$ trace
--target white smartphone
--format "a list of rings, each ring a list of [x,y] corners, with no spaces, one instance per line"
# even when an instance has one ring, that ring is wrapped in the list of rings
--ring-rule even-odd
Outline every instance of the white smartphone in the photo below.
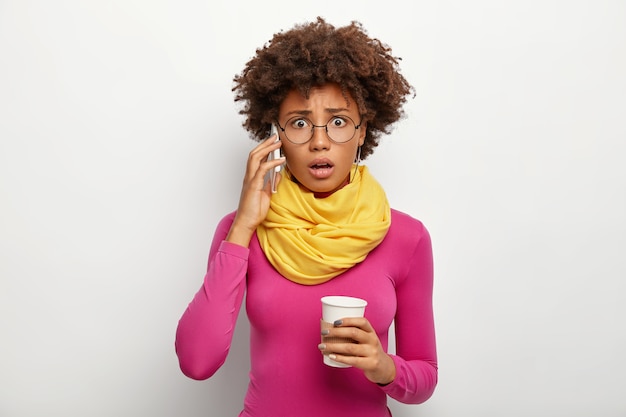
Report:
[[[279,165],[272,170],[269,174],[269,179],[271,186],[272,193],[276,193],[276,174],[281,171],[282,165]],[[279,159],[281,157],[280,153],[280,149],[273,150],[268,156],[268,162],[275,159]],[[275,124],[272,124],[271,127],[270,136],[276,135],[276,142],[280,141],[278,134],[278,130]]]

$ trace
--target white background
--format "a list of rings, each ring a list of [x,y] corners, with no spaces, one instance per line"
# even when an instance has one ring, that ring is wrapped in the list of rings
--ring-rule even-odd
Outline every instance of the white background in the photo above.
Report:
[[[267,2],[143,0],[84,1],[0,0],[0,417],[135,416],[237,416],[243,399],[248,369],[247,323],[242,313],[228,364],[206,382],[190,381],[179,372],[173,344],[178,319],[202,282],[208,249],[217,220],[236,206],[246,156],[253,143],[243,130],[231,90],[233,77],[274,32],[322,15],[337,26],[359,19],[372,35],[391,45],[417,95],[406,106],[407,116],[366,163],[386,189],[392,206],[423,220],[432,233],[436,265],[435,301],[441,381],[434,396],[424,405],[407,406],[391,402],[395,417],[626,416],[626,348],[626,168],[626,3],[622,1],[368,1]]]

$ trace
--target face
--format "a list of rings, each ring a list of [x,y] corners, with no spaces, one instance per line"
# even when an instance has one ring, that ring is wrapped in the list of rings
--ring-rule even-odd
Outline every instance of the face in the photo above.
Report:
[[[366,126],[363,122],[350,140],[343,143],[337,143],[330,140],[324,128],[317,127],[313,129],[313,136],[308,142],[301,144],[295,144],[286,139],[284,130],[279,132],[288,169],[301,185],[314,193],[326,193],[333,192],[345,185],[356,157],[358,146],[363,144],[366,132]],[[336,84],[326,84],[311,89],[308,99],[301,95],[299,91],[293,89],[280,105],[278,123],[284,128],[289,120],[296,123],[306,126],[298,117],[306,118],[313,124],[317,126],[323,126],[332,119],[334,123],[341,123],[341,116],[348,117],[358,124],[361,119],[359,109],[349,93],[344,97],[340,87]]]

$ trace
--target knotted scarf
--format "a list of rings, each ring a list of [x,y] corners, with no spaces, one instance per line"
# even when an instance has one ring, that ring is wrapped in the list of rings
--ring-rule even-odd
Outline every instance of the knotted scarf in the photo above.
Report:
[[[265,220],[257,227],[257,234],[261,247],[269,261],[279,273],[289,280],[305,285],[314,285],[324,283],[364,260],[370,251],[376,247],[384,238],[390,225],[391,219],[390,207],[384,190],[369,172],[366,166],[359,166],[355,171],[354,177],[350,183],[325,198],[316,198],[314,193],[303,188],[284,174],[277,191],[272,197],[269,210]]]

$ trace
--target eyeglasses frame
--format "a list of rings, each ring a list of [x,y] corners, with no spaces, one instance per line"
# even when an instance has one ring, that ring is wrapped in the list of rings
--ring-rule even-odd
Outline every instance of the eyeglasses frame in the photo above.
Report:
[[[329,119],[325,125],[315,125],[309,118],[301,116],[295,116],[288,119],[287,123],[291,120],[298,118],[302,118],[311,122],[311,136],[307,141],[303,142],[295,142],[290,139],[287,135],[284,129],[277,120],[276,124],[283,133],[286,139],[291,143],[295,145],[303,145],[309,143],[312,139],[314,135],[314,128],[325,128],[326,135],[330,141],[336,144],[342,144],[350,142],[354,138],[357,131],[361,126],[363,121],[363,115],[357,125],[352,118],[348,116],[342,116],[332,115]],[[352,136],[347,140],[343,142],[339,142],[331,138],[328,132],[328,125],[335,117],[340,117],[349,119],[354,125],[354,131]],[[286,123],[285,127],[288,125]]]

